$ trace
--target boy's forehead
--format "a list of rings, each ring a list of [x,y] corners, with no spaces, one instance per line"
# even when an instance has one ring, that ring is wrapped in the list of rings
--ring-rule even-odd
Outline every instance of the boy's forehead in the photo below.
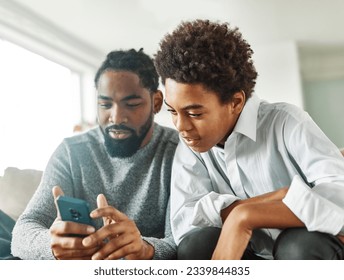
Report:
[[[193,106],[194,108],[198,107],[206,106],[206,104],[210,102],[213,98],[219,99],[215,93],[205,89],[201,84],[193,84],[179,83],[173,80],[169,79],[165,83],[165,103],[168,105],[177,104],[181,107],[188,107]]]

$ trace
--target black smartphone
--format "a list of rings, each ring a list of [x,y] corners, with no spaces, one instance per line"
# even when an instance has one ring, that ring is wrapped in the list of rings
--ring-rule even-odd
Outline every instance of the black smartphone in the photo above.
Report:
[[[79,223],[86,224],[93,226],[94,226],[93,222],[90,216],[89,204],[84,200],[82,199],[66,196],[59,196],[57,199],[57,203],[61,217],[62,221],[71,221]]]

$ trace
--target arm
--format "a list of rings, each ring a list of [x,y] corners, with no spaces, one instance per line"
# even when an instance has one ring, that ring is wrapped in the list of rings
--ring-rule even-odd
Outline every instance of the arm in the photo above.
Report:
[[[224,223],[226,219],[231,212],[236,206],[241,205],[255,203],[260,203],[276,201],[282,201],[282,200],[285,196],[288,190],[288,187],[284,187],[280,189],[279,190],[268,193],[254,197],[248,199],[236,201],[227,207],[221,210],[221,218]]]
[[[305,226],[290,210],[281,200],[274,200],[272,201],[254,202],[241,204],[234,208],[228,217],[223,226],[219,240],[213,254],[212,259],[226,259],[228,260],[241,259],[244,252],[252,235],[252,230],[259,228],[279,228],[300,227]]]
[[[142,238],[154,247],[154,255],[153,259],[155,260],[159,260],[176,259],[176,246],[172,233],[171,229],[170,214],[170,200],[167,206],[167,209],[165,219],[165,223],[164,238],[160,238],[150,237],[145,236]]]
[[[206,167],[200,156],[196,154],[181,140],[176,151],[172,168],[171,187],[171,224],[173,235],[177,244],[191,231],[197,227],[210,227],[208,226],[218,227],[222,227],[222,221],[220,215],[220,211],[238,199],[235,195],[233,195],[228,187],[225,194],[221,194],[213,185],[210,176]],[[225,181],[219,175],[217,183],[227,185]]]
[[[57,148],[50,159],[45,170],[40,184],[24,212],[18,219],[13,231],[12,245],[11,247],[13,255],[23,259],[55,259],[51,247],[51,236],[49,230],[57,217],[57,213],[52,192],[53,186],[58,185],[62,186],[67,195],[72,195],[73,181],[70,169],[70,161],[65,143],[63,141]]]
[[[316,230],[336,235],[343,230],[344,199],[343,194],[344,189],[343,180],[344,169],[343,162],[338,150],[309,118],[305,116],[305,120],[294,123],[287,122],[284,133],[286,146],[294,165],[307,180],[302,180],[300,176],[296,176],[287,190],[279,195],[275,192],[242,201],[237,201],[227,208],[223,209],[221,214],[224,222],[223,231],[221,235],[219,244],[213,257],[215,259],[227,258],[232,259],[240,258],[252,234],[252,230],[256,228],[280,228],[305,226],[310,230]],[[339,239],[343,241],[343,235],[337,235]],[[249,214],[245,215],[246,210]]]
[[[325,135],[307,115],[305,119],[296,123],[290,123],[285,126],[285,143],[290,155],[291,160],[295,162],[295,167],[300,170],[301,176],[295,176],[292,181],[288,192],[283,201],[299,219],[303,221],[308,230],[329,233],[335,235],[340,234],[344,234],[344,160],[337,148]]]

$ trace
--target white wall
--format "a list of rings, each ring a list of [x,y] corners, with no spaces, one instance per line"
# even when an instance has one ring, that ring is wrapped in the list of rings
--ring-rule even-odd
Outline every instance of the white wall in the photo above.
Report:
[[[296,42],[280,42],[271,44],[256,46],[252,46],[255,53],[253,58],[255,63],[258,74],[257,83],[255,93],[261,98],[271,102],[287,102],[303,108],[303,103],[301,83],[301,78],[299,68],[298,52]]]

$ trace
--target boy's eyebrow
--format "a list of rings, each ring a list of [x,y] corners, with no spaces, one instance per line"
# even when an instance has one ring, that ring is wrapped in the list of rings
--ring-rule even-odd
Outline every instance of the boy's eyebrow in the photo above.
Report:
[[[199,109],[204,107],[203,105],[199,104],[192,104],[188,105],[180,109],[184,110]],[[171,106],[167,103],[165,99],[164,98],[164,102],[168,107],[172,108],[172,106]]]
[[[166,102],[166,99],[164,99],[165,106],[166,104],[168,107],[172,107]]]

